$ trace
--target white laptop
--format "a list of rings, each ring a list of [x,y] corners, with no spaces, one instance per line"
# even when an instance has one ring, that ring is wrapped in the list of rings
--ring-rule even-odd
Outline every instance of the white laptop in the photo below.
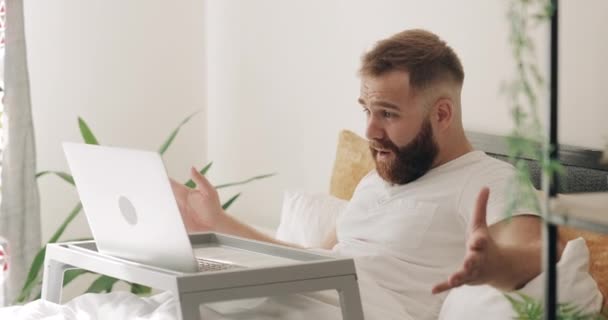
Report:
[[[63,148],[90,227],[99,252],[145,264],[183,272],[215,271],[236,268],[294,263],[294,260],[241,250],[234,248],[201,248],[193,249],[177,206],[161,156],[155,152],[65,142]]]

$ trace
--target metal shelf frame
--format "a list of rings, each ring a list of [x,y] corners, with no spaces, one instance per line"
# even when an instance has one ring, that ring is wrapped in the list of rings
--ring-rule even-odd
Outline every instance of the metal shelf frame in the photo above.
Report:
[[[550,176],[543,171],[543,189],[547,194],[548,203],[544,206],[545,210],[545,217],[543,231],[543,264],[545,271],[545,320],[553,320],[557,319],[556,311],[557,307],[557,271],[556,267],[557,259],[557,245],[558,237],[557,226],[551,217],[550,207],[550,202],[557,196],[559,184],[557,172]],[[549,146],[549,158],[552,160],[559,160],[558,125],[558,67],[559,15],[559,0],[550,0],[553,7],[553,13],[551,17],[550,38],[550,68],[549,83],[550,89],[549,124],[548,128]]]

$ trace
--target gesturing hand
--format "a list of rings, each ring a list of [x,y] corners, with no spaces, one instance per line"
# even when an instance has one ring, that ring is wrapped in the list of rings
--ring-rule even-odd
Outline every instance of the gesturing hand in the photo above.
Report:
[[[452,274],[445,282],[438,284],[432,289],[432,293],[436,294],[465,284],[472,285],[491,283],[496,273],[502,268],[498,267],[501,260],[500,253],[495,242],[491,237],[486,220],[486,215],[487,203],[489,196],[489,189],[485,187],[479,192],[475,210],[469,228],[467,240],[467,246],[464,261],[460,269]]]
[[[191,174],[192,180],[197,184],[196,188],[192,189],[182,184],[171,179],[171,184],[175,198],[186,227],[189,232],[214,230],[219,221],[224,213],[222,209],[217,191],[209,182],[209,181],[194,168],[191,168]]]

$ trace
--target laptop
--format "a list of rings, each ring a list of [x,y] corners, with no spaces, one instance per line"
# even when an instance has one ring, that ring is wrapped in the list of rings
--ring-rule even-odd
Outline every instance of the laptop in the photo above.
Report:
[[[182,220],[161,156],[157,152],[65,142],[62,146],[98,251],[104,254],[162,268],[183,272],[217,271],[255,266],[289,264],[295,260],[250,252],[234,248],[193,248]]]

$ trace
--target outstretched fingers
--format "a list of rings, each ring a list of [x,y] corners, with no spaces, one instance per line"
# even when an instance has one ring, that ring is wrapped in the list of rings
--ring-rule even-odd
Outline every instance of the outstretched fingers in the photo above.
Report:
[[[490,242],[486,217],[487,213],[487,206],[489,195],[489,188],[485,187],[480,190],[476,203],[475,209],[470,223],[470,227],[467,244],[467,252],[461,268],[455,272],[445,281],[436,285],[432,290],[433,295],[439,293],[467,284],[472,285],[482,283],[483,277],[482,265]]]
[[[210,189],[214,189],[214,188],[211,184],[196,168],[192,167],[191,170],[191,176],[192,180],[196,183],[198,189],[204,189],[208,190]]]
[[[434,294],[440,293],[466,284],[476,284],[478,281],[478,277],[480,274],[480,257],[478,253],[469,253],[465,258],[461,268],[457,271],[450,275],[447,280],[433,287],[432,292]]]
[[[452,289],[452,287],[449,283],[449,281],[445,281],[435,286],[432,290],[432,294],[436,294],[444,292],[448,290]]]
[[[437,285],[432,289],[432,294],[436,294],[458,287],[464,284],[469,275],[470,271],[463,268],[451,275],[448,280]]]
[[[487,227],[486,214],[487,216],[487,206],[490,190],[489,192],[489,188],[485,187],[481,189],[477,199],[475,210],[471,224],[471,230],[475,230],[479,228],[483,228]]]
[[[180,200],[186,196],[188,194],[189,190],[186,186],[178,182],[171,178],[170,179],[170,184],[173,192],[176,199]]]

